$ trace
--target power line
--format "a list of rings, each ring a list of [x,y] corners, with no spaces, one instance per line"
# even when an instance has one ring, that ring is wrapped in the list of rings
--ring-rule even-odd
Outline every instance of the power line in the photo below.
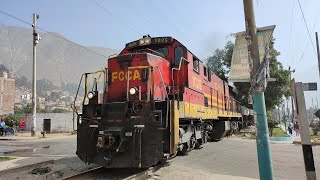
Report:
[[[301,55],[299,60],[296,65],[298,65],[302,60],[304,56],[305,51],[309,44],[310,40],[309,38],[309,41],[307,41],[306,45],[303,50],[302,53],[302,55]],[[315,23],[312,30],[314,30],[316,24]],[[311,40],[311,42],[312,42],[312,41]]]
[[[104,57],[107,58],[108,58],[108,57],[100,53],[86,47],[78,44],[74,42],[63,37],[48,31],[49,30],[45,30],[45,29],[38,26],[37,27],[37,28],[49,34],[59,38],[70,43],[80,47],[87,50]],[[1,10],[0,9],[0,13],[1,13],[7,16],[17,20],[26,24],[32,26],[32,24],[24,20],[12,15]]]
[[[97,6],[103,10],[111,16],[116,20],[120,22],[121,24],[122,22],[123,21],[108,10],[101,5],[96,2],[92,0],[88,0],[93,3]],[[143,34],[141,33],[136,29],[128,24],[126,24],[127,26],[128,27],[136,33],[140,35],[141,36],[143,36]]]
[[[302,9],[301,5],[300,0],[298,0],[299,5],[303,18],[305,24],[309,37],[310,40],[312,44],[315,54],[316,55],[317,54],[316,51],[314,44],[312,40],[310,32],[307,25],[303,10]]]
[[[290,30],[289,41],[289,50],[291,46],[292,31],[292,29],[293,25],[292,27],[293,22],[293,18],[294,12],[293,14],[294,10],[294,1],[291,2],[293,2],[291,16]]]

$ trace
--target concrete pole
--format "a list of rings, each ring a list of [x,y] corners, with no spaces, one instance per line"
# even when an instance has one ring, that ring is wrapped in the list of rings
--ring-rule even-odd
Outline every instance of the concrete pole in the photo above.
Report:
[[[282,107],[283,111],[283,119],[285,128],[285,132],[287,135],[286,131],[287,132],[286,120],[286,116],[285,103],[283,105],[283,109]]]
[[[269,134],[266,113],[264,92],[262,87],[256,87],[255,82],[255,76],[259,69],[260,63],[259,51],[258,46],[258,41],[256,35],[256,26],[255,22],[253,4],[253,0],[243,0],[246,26],[246,30],[251,40],[248,44],[248,49],[250,50],[249,61],[250,62],[252,57],[252,69],[250,74],[251,82],[251,88],[253,100],[253,109],[256,113],[257,117],[256,130],[256,139],[258,159],[260,179],[263,180],[273,180],[273,170],[272,166],[269,139]]]
[[[280,128],[281,122],[281,117],[280,112],[280,108],[278,106],[278,116],[279,126]]]
[[[295,119],[294,104],[294,99],[292,95],[291,98],[292,108],[291,106],[292,110],[292,123],[294,124],[295,123]],[[290,83],[292,78],[291,73],[293,73],[295,72],[294,68],[291,72],[291,68],[289,65],[289,74],[290,72],[289,77],[290,75],[289,79],[290,77]]]
[[[38,15],[34,13],[33,16],[33,25],[32,23],[33,31],[33,68],[32,89],[32,121],[31,132],[31,136],[36,136],[36,99],[36,46],[38,43],[40,39],[40,38],[36,31],[36,22],[39,17]]]
[[[298,117],[299,125],[301,132],[301,141],[303,152],[306,175],[307,180],[317,180],[316,175],[312,148],[310,135],[309,130],[309,126],[307,118],[306,108],[304,94],[304,90],[303,85],[301,82],[297,82],[296,84],[295,82],[295,93],[296,105]]]

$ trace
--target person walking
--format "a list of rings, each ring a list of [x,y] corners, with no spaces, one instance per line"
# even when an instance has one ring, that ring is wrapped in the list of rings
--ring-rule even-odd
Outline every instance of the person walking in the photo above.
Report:
[[[292,128],[290,124],[288,127],[288,130],[291,137],[293,133],[292,132]]]
[[[0,136],[3,136],[5,123],[3,118],[0,118]]]
[[[300,135],[299,130],[299,125],[297,121],[294,126],[295,132],[296,132],[296,136],[299,136]]]

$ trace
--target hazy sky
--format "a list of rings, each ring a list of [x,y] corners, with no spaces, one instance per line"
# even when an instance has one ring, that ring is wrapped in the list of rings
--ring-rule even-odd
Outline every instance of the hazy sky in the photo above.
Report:
[[[213,53],[216,48],[222,48],[227,40],[234,40],[227,35],[244,30],[243,0],[204,0],[200,1],[184,0],[116,0],[112,1],[98,0],[50,0],[41,1],[31,0],[26,1],[10,0],[1,0],[0,9],[6,12],[31,23],[33,11],[41,15],[37,25],[51,32],[57,32],[69,39],[82,45],[99,46],[116,49],[122,49],[127,42],[135,40],[146,34],[153,36],[172,36],[184,43],[199,58],[204,59]],[[275,47],[281,53],[279,59],[287,69],[288,65],[297,71],[293,75],[297,81],[308,82],[319,82],[319,75],[316,54],[311,42],[303,20],[299,5],[297,0],[260,0],[254,2],[257,26],[277,25],[274,34],[275,39]],[[300,0],[314,46],[316,46],[314,31],[320,31],[320,0]],[[0,24],[19,26],[32,28],[16,20],[0,14]],[[316,103],[316,96],[320,100],[319,92],[306,92],[307,105],[311,107],[311,97]]]

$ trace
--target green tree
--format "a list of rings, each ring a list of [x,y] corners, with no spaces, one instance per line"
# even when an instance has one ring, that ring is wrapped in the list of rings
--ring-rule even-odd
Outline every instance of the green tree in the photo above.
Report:
[[[284,69],[282,64],[276,59],[280,54],[274,47],[274,43],[275,39],[272,39],[269,45],[269,54],[270,56],[269,61],[270,73],[270,77],[278,79],[276,82],[268,82],[268,85],[265,91],[265,100],[267,111],[272,110],[276,106],[281,104],[284,96],[290,96],[290,86],[289,71]],[[233,49],[234,45],[232,42],[228,41],[223,49],[217,49],[212,56],[207,59],[207,66],[211,68],[221,79],[225,80],[229,79],[226,77],[230,70]],[[248,107],[248,92],[250,87],[250,83],[242,83],[243,82],[233,83],[237,88],[239,92],[238,96],[235,98],[238,100],[244,105]]]
[[[234,44],[230,41],[228,41],[225,46],[224,49],[216,49],[213,55],[208,58],[207,61],[207,66],[211,69],[212,69],[215,74],[221,79],[225,81],[228,79],[226,75],[229,73],[231,64],[232,54],[234,46]]]

